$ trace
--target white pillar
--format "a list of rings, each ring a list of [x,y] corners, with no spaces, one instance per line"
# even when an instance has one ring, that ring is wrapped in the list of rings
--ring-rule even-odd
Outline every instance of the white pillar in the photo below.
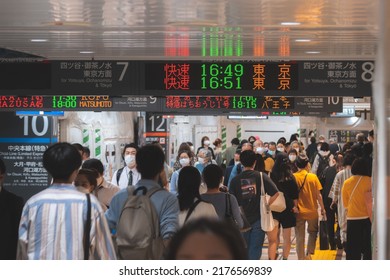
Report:
[[[389,222],[390,212],[389,181],[388,177],[390,172],[389,168],[390,152],[388,144],[390,129],[390,107],[390,55],[388,51],[390,48],[390,17],[387,16],[390,14],[390,2],[387,0],[380,1],[380,31],[377,57],[375,67],[375,80],[373,86],[373,95],[375,110],[375,146],[373,177],[374,209],[374,221],[373,225],[374,239],[373,259],[390,259],[390,230]]]

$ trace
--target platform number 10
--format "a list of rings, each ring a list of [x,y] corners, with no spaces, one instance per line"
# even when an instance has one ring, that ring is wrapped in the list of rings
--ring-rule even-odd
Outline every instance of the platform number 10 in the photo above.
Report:
[[[34,135],[37,136],[41,136],[45,135],[48,131],[49,123],[48,117],[46,116],[33,116],[31,119],[31,129]],[[30,120],[29,116],[20,116],[21,119],[24,119],[24,126],[23,134],[24,136],[28,136],[29,134],[29,124],[30,124],[29,120]],[[41,131],[38,130],[37,123],[38,117],[41,118],[42,118],[43,124]]]
[[[362,64],[362,68],[363,72],[361,76],[362,80],[368,82],[372,82],[374,78],[374,63],[372,62],[365,62]]]

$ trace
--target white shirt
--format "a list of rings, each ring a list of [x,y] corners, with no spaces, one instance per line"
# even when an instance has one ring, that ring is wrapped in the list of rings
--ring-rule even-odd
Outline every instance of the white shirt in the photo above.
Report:
[[[117,174],[118,170],[115,171],[112,178],[111,183],[118,186],[121,189],[127,188],[129,179],[129,174],[130,170],[133,172],[133,178],[132,185],[136,185],[139,180],[141,179],[141,175],[140,174],[135,167],[131,169],[127,166],[125,166],[123,170],[119,179],[119,182],[117,182]]]

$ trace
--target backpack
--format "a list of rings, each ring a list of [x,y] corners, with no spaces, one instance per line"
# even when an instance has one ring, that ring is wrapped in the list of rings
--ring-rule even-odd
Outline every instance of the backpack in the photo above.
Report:
[[[320,180],[320,181],[325,179],[326,170],[329,166],[329,159],[330,153],[328,156],[324,157],[318,154],[319,160],[319,164],[317,170],[317,176]]]
[[[119,183],[120,177],[124,169],[124,167],[123,167],[119,169],[118,170],[116,175],[117,185],[119,185]]]
[[[160,226],[158,214],[150,198],[154,193],[164,189],[155,187],[148,191],[146,187],[142,186],[135,189],[135,186],[128,186],[127,189],[129,196],[122,209],[117,228],[117,253],[119,259],[149,260],[154,259],[161,259],[164,247],[162,238],[160,234]],[[138,192],[142,192],[142,195],[137,195]]]

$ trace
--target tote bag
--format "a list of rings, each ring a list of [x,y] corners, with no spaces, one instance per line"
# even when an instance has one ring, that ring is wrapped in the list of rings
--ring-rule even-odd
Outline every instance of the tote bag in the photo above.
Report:
[[[278,193],[280,194],[278,196],[270,206],[271,211],[278,212],[283,212],[286,208],[286,203],[284,195],[284,193],[279,191]],[[268,202],[270,198],[270,197],[267,193],[266,196]]]
[[[263,178],[263,174],[264,173],[260,172],[261,180],[261,186],[260,207],[261,225],[261,229],[266,232],[271,231],[274,229],[274,222],[271,210],[268,205],[268,204],[265,192]]]

